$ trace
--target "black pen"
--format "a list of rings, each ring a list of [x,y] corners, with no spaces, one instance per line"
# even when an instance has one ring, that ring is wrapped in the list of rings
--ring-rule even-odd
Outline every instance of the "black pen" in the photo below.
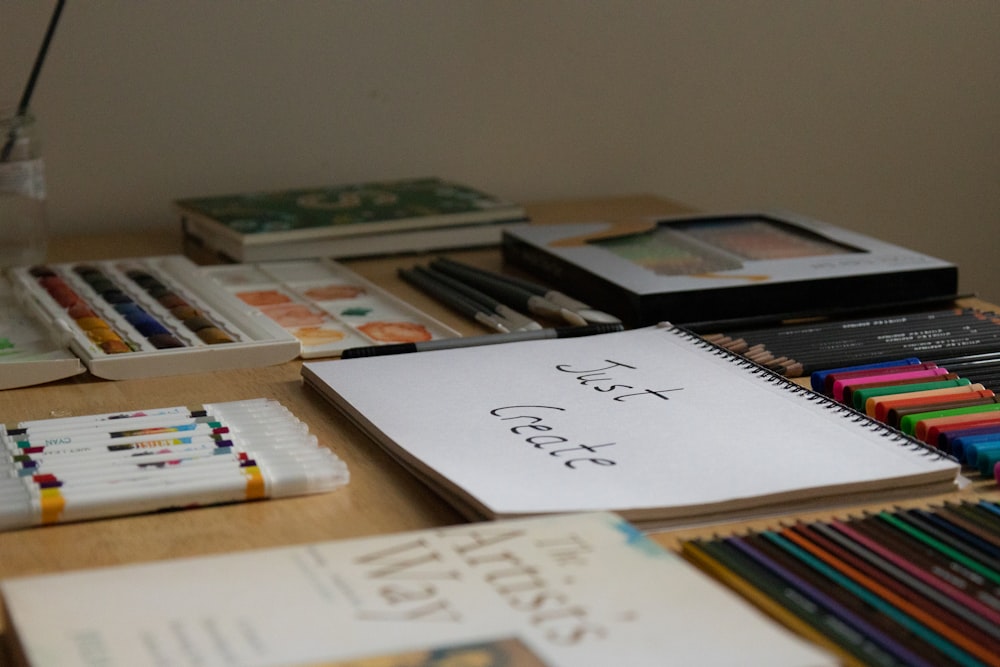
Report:
[[[531,292],[509,282],[496,274],[489,273],[449,260],[438,259],[431,262],[431,267],[452,276],[493,297],[507,303],[527,310],[535,314],[552,319],[563,319],[573,325],[583,325],[588,324],[583,318],[552,302],[543,296]]]
[[[489,295],[465,284],[451,276],[431,268],[416,266],[412,270],[423,275],[429,280],[435,281],[454,291],[463,295],[468,299],[479,304],[486,312],[490,312],[506,325],[509,331],[516,331],[538,329],[542,328],[540,324],[516,311]]]
[[[389,355],[405,353],[489,345],[513,342],[586,336],[622,331],[624,327],[619,323],[602,323],[590,325],[549,328],[478,336],[438,339],[422,342],[393,344],[376,346],[349,348],[342,352],[341,358],[345,359]]]
[[[450,307],[477,322],[491,329],[504,333],[510,332],[509,327],[492,313],[484,312],[479,304],[459,293],[415,270],[399,269],[400,277],[441,301]]]
[[[462,271],[463,275],[478,274],[482,279],[504,284],[511,288],[520,290],[519,299],[528,302],[532,299],[545,304],[550,315],[558,315],[571,324],[617,323],[621,321],[616,317],[598,310],[563,293],[523,279],[475,267],[442,257],[433,261],[432,266],[441,270]]]

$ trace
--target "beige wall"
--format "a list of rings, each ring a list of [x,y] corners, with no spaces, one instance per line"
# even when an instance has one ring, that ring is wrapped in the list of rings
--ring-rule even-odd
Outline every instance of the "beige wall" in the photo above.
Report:
[[[643,192],[670,196],[706,209],[784,208],[856,229],[954,261],[961,266],[962,287],[1000,303],[997,262],[1000,245],[1000,1],[864,1],[536,0],[514,1],[450,0],[339,2],[320,0],[87,0],[68,3],[34,101],[45,130],[51,223],[57,232],[175,225],[169,204],[174,197],[427,174],[455,177],[521,200]],[[0,104],[15,104],[53,4],[39,0],[2,0],[0,12]]]

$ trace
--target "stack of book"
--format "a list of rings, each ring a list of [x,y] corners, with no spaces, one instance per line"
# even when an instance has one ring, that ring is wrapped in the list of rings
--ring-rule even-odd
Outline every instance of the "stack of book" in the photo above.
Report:
[[[436,178],[412,179],[176,200],[188,255],[204,256],[205,252],[226,260],[247,262],[322,257],[340,258],[483,246],[498,244],[504,224],[528,220],[521,205],[464,185]]]

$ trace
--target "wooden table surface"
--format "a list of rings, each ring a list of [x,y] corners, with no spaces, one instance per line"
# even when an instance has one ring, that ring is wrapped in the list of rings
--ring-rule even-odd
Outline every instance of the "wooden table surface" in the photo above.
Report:
[[[58,525],[0,533],[0,578],[342,538],[440,526],[463,521],[459,514],[418,482],[300,380],[301,362],[297,360],[275,366],[133,380],[108,381],[86,374],[48,384],[0,392],[0,421],[8,425],[24,420],[180,405],[196,407],[206,403],[265,397],[277,399],[310,426],[310,430],[348,464],[351,483],[333,492],[310,496]],[[175,232],[79,236],[53,239],[48,258],[49,263],[174,254],[182,252],[180,229]],[[638,196],[582,201],[542,203],[528,206],[532,219],[557,222],[675,214],[689,209],[661,198]],[[396,269],[428,259],[419,255],[349,261],[349,267],[466,335],[487,332],[398,279]],[[448,254],[498,271],[502,264],[497,247]]]
[[[264,397],[276,398],[307,424],[322,444],[329,447],[349,465],[351,483],[333,492],[297,498],[264,501],[59,525],[0,533],[0,578],[334,539],[433,527],[462,522],[460,515],[422,485],[301,381],[299,360],[275,366],[169,377],[114,381],[98,379],[86,374],[49,384],[0,392],[0,421],[9,425],[23,420],[179,405],[195,407],[205,403]],[[180,231],[163,233],[98,235],[54,239],[48,259],[51,263],[181,253]],[[544,222],[615,220],[676,214],[691,210],[674,202],[645,195],[531,204],[527,206],[533,220]],[[396,269],[428,259],[419,255],[348,261],[354,270],[466,335],[486,332],[398,279]],[[499,271],[502,262],[497,248],[452,253],[448,255]],[[678,538],[707,534],[705,527],[654,535],[663,545],[674,546]],[[996,483],[979,483],[971,492],[996,496]],[[768,520],[732,523],[729,527],[762,527]],[[804,518],[830,517],[830,511],[797,516]]]

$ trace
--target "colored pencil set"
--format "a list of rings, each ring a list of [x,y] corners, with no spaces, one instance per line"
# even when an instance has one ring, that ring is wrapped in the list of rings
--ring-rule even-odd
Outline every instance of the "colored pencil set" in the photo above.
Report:
[[[23,422],[8,430],[0,424],[0,530],[157,511],[330,491],[348,482],[347,466],[330,450],[319,445],[307,426],[276,400],[263,398],[211,404],[194,411],[184,406]]]
[[[684,556],[799,633],[835,651],[849,664],[886,665],[1000,665],[1000,505],[985,500],[974,503],[949,503],[928,509],[899,509],[840,520],[793,523],[778,529],[738,535],[685,541],[681,546]]]
[[[924,360],[956,368],[961,365],[967,376],[988,386],[1000,386],[1000,317],[993,313],[970,308],[950,308],[849,319],[826,319],[702,334],[704,338],[788,377],[806,377],[817,371],[844,366],[865,364],[916,356]]]
[[[975,382],[949,367],[911,357],[907,359],[819,371],[812,374],[810,380],[812,389],[867,415],[957,459],[966,466],[975,469],[984,477],[1000,480],[1000,397],[982,382]]]

